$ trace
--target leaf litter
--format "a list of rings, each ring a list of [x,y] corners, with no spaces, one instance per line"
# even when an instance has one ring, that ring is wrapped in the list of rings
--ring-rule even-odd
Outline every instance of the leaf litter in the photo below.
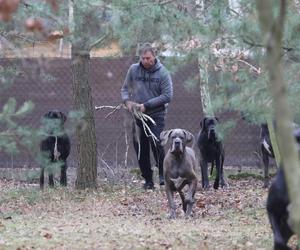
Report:
[[[267,194],[267,190],[262,188],[262,181],[252,178],[248,178],[240,180],[231,180],[228,187],[219,190],[197,191],[192,218],[185,219],[181,206],[179,195],[174,195],[177,207],[177,219],[171,221],[168,217],[168,205],[164,189],[159,187],[152,191],[143,191],[138,183],[132,183],[132,186],[115,186],[108,189],[101,188],[101,182],[97,191],[78,191],[71,187],[40,190],[37,185],[0,180],[0,249],[272,249],[273,239],[265,208]],[[296,239],[291,243],[295,250]],[[6,219],[9,215],[11,219]]]

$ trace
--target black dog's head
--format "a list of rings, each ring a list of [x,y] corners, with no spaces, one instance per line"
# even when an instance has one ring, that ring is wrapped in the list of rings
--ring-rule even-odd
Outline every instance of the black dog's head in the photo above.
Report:
[[[164,146],[168,141],[170,138],[171,140],[171,147],[170,152],[174,154],[182,154],[184,153],[186,144],[190,142],[193,142],[194,138],[194,136],[189,132],[183,129],[174,129],[170,130],[161,132],[160,136],[161,144],[162,145]]]
[[[202,130],[202,132],[204,132],[208,135],[208,139],[216,139],[216,127],[219,122],[219,119],[216,117],[206,117],[201,121],[200,126]]]
[[[43,126],[47,133],[52,134],[58,133],[62,132],[64,128],[64,124],[67,118],[65,114],[57,110],[52,110],[54,111],[50,111],[43,116]]]

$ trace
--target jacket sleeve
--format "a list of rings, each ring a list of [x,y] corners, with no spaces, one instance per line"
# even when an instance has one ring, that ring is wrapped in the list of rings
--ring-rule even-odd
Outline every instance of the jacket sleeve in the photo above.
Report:
[[[129,91],[132,80],[131,72],[132,66],[128,69],[128,71],[125,78],[123,85],[121,89],[121,97],[124,103],[128,100],[130,99],[130,91]]]
[[[161,94],[158,96],[151,99],[144,103],[144,107],[147,109],[152,109],[161,106],[170,102],[173,96],[173,85],[170,74],[169,73],[165,68],[164,70],[160,87],[161,87]]]

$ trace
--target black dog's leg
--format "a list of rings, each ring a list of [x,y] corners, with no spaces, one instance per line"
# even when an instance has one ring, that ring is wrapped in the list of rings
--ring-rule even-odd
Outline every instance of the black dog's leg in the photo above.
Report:
[[[285,233],[284,231],[286,228],[280,225],[281,223],[280,218],[282,218],[277,216],[279,215],[270,214],[269,212],[269,219],[273,230],[274,236],[274,249],[277,250],[290,250],[290,249],[287,245],[288,239],[290,238],[291,234]],[[287,235],[284,235],[285,234]]]
[[[67,173],[66,175],[67,167],[66,162],[61,166],[61,170],[60,181],[61,186],[67,186]]]
[[[269,157],[267,153],[263,151],[265,150],[263,148],[262,151],[262,158],[264,166],[264,188],[267,188],[269,185]]]
[[[202,160],[201,160],[200,164],[201,168],[202,180],[202,188],[207,189],[209,188],[208,170],[208,165],[206,160],[204,159]]]
[[[220,170],[221,174],[221,178],[220,176],[221,180],[221,187],[225,187],[226,185],[226,183],[224,177],[224,168],[223,170],[224,164],[224,155],[222,155],[220,156],[221,160],[221,172]]]
[[[49,185],[52,189],[54,186],[54,176],[52,172],[49,172]]]
[[[219,187],[220,178],[221,174],[221,163],[219,158],[217,158],[216,163],[216,177],[214,183],[214,189],[218,189]]]
[[[43,189],[44,187],[44,167],[41,167],[41,168],[40,172],[41,170],[40,175],[40,188]]]
[[[210,176],[214,175],[213,174],[214,165],[214,161],[212,161],[211,165],[211,169]]]

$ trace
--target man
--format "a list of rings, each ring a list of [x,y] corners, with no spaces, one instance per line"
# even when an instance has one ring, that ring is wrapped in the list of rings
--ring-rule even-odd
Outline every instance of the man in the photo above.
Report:
[[[147,123],[153,134],[159,139],[160,135],[164,128],[165,122],[165,117],[168,103],[171,101],[173,94],[173,84],[169,73],[156,57],[154,48],[149,43],[145,43],[140,50],[140,62],[131,65],[128,71],[123,85],[121,89],[121,96],[127,108],[131,112],[136,109],[150,116],[155,121],[156,125],[155,125],[150,122]],[[153,176],[153,172],[151,168],[150,155],[150,144],[159,172],[159,177],[160,185],[164,185],[163,170],[164,150],[159,141],[154,141],[143,128],[143,126],[140,120],[136,119],[135,121],[138,128],[139,138],[139,146],[137,141],[134,140],[134,147],[138,157],[139,166],[143,177],[145,180],[144,189],[154,189]]]

